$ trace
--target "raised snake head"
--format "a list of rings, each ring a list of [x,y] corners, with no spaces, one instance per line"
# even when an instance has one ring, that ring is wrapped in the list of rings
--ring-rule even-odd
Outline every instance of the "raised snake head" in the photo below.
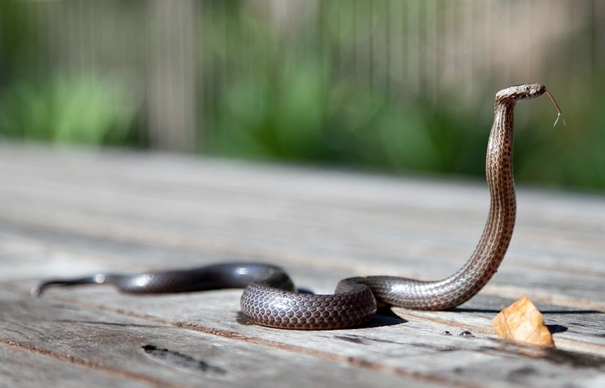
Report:
[[[529,99],[541,96],[543,94],[546,92],[546,88],[544,85],[537,83],[526,84],[514,85],[507,88],[499,91],[496,95],[496,102],[504,103],[517,102],[523,99]]]

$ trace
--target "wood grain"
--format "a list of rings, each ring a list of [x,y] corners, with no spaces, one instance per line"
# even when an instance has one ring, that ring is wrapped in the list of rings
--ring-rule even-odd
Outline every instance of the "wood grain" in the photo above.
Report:
[[[393,308],[396,315],[378,317],[366,327],[350,330],[304,333],[275,330],[244,324],[238,318],[240,290],[146,297],[123,295],[108,287],[54,290],[43,298],[31,298],[27,291],[41,279],[57,276],[77,276],[101,271],[132,272],[163,268],[184,268],[231,260],[266,261],[282,265],[290,272],[298,286],[322,293],[330,293],[339,279],[355,275],[390,274],[427,279],[446,277],[460,267],[472,251],[485,222],[489,198],[483,182],[439,179],[402,178],[335,171],[200,159],[164,154],[139,154],[119,151],[87,152],[0,145],[0,328],[0,372],[10,386],[39,386],[47,380],[75,385],[79,381],[93,381],[92,385],[165,386],[335,386],[491,386],[597,386],[604,383],[605,340],[603,280],[605,276],[605,199],[597,196],[519,189],[519,220],[508,255],[495,279],[475,298],[452,312],[419,312]],[[525,293],[542,312],[553,333],[557,350],[541,351],[499,341],[491,329],[491,319],[503,308]],[[457,336],[467,329],[473,336]]]

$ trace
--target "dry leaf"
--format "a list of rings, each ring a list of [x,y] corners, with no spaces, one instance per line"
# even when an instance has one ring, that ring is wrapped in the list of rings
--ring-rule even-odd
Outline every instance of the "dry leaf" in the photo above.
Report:
[[[550,332],[546,326],[542,314],[524,294],[523,297],[506,308],[501,311],[493,320],[493,327],[496,333],[499,337],[527,343],[543,347],[554,347],[554,343]]]

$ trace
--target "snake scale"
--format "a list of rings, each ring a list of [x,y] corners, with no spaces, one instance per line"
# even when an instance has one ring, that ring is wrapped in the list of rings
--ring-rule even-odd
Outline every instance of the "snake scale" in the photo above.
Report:
[[[488,142],[486,160],[486,176],[491,199],[489,212],[483,233],[473,253],[464,266],[451,276],[439,281],[422,281],[398,277],[386,276],[355,277],[342,280],[337,285],[335,294],[319,295],[296,292],[292,281],[280,267],[257,263],[229,263],[212,265],[195,269],[154,272],[132,275],[99,274],[84,278],[67,280],[49,280],[32,290],[32,294],[39,295],[49,287],[83,284],[113,284],[123,292],[132,293],[164,293],[197,291],[221,288],[245,288],[241,298],[241,310],[252,323],[277,328],[303,330],[338,329],[361,325],[373,318],[377,308],[377,304],[424,310],[443,310],[456,307],[470,299],[482,289],[497,271],[507,251],[514,229],[516,214],[516,201],[513,174],[513,117],[516,104],[521,100],[535,98],[545,93],[551,98],[561,117],[561,112],[553,97],[542,84],[533,83],[511,86],[500,91],[495,95],[494,120]]]

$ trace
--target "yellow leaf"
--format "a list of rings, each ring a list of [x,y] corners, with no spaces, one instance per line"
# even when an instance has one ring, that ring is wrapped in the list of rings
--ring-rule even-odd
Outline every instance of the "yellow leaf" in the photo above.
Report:
[[[524,294],[523,297],[501,311],[493,320],[493,326],[494,330],[499,337],[542,347],[554,347],[554,343],[550,332],[546,326],[542,314]]]

